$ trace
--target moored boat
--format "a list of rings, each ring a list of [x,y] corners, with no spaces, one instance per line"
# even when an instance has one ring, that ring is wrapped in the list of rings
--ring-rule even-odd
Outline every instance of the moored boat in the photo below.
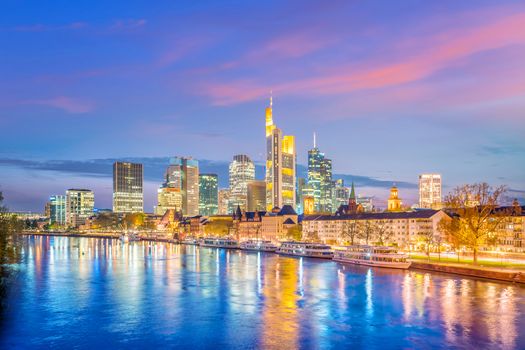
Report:
[[[131,233],[124,233],[119,236],[119,239],[124,243],[130,242],[133,241],[139,241],[140,239],[140,238],[137,233],[129,232]]]
[[[205,247],[214,247],[221,248],[234,249],[238,249],[239,245],[237,241],[233,239],[227,238],[205,238],[200,241],[200,246]]]
[[[240,243],[240,249],[245,250],[255,251],[274,252],[278,249],[278,246],[269,241],[253,240],[249,240]]]
[[[180,241],[180,243],[188,245],[199,245],[199,240],[197,238],[191,237],[187,237]]]
[[[411,263],[407,259],[406,255],[398,252],[394,247],[385,247],[362,245],[355,245],[340,248],[335,250],[333,260],[339,262],[378,267],[385,267],[401,269],[407,269]]]
[[[306,257],[311,257],[328,259],[332,259],[333,255],[333,252],[330,246],[328,245],[316,243],[302,242],[283,242],[277,251],[278,254],[284,255],[288,255]]]

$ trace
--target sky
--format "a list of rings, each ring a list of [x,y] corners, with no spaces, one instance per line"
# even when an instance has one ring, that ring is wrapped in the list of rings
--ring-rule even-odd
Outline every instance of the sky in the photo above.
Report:
[[[145,164],[145,209],[150,212],[169,156],[192,156],[201,161],[202,171],[217,171],[222,187],[227,185],[227,167],[234,154],[247,154],[259,165],[257,174],[261,177],[264,151],[264,109],[273,93],[274,121],[285,133],[296,136],[300,174],[304,173],[308,148],[312,148],[312,134],[316,131],[318,147],[333,161],[334,173],[348,182],[355,181],[359,195],[374,196],[377,204],[382,205],[393,182],[400,185],[400,195],[408,205],[417,202],[417,180],[420,172],[442,173],[445,193],[457,185],[478,182],[509,186],[509,196],[525,200],[525,1],[455,1],[175,1],[4,1],[0,5],[0,191],[4,191],[5,203],[13,210],[41,211],[49,195],[64,193],[67,188],[80,187],[94,189],[97,208],[111,208],[111,162],[117,159],[137,159]]]

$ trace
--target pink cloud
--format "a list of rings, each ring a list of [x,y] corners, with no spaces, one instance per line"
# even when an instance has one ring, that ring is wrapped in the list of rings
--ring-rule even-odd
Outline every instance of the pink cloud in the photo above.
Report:
[[[337,66],[326,70],[322,73],[311,77],[282,83],[275,84],[271,87],[276,93],[285,94],[346,94],[363,90],[384,88],[418,81],[428,77],[440,70],[460,63],[469,56],[480,52],[502,48],[508,46],[525,44],[525,13],[518,13],[494,20],[486,24],[468,29],[452,30],[429,37],[422,38],[418,47],[411,51],[407,49],[405,59],[391,63],[385,63],[380,60],[357,65]],[[211,84],[202,88],[201,92],[211,97],[215,104],[234,104],[266,96],[270,87],[265,84],[258,83],[252,80],[241,80],[230,83],[221,83]],[[289,54],[300,54],[300,50],[290,49]],[[304,52],[308,51],[308,46]]]
[[[60,109],[68,113],[75,114],[87,113],[95,109],[93,104],[84,100],[62,96],[52,98],[47,99],[31,100],[25,101],[21,104],[42,105]]]

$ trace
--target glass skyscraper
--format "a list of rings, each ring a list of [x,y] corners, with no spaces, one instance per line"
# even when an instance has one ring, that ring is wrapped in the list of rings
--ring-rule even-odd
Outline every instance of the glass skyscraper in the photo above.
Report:
[[[216,215],[218,211],[218,176],[215,174],[199,174],[199,214],[205,216]]]
[[[229,170],[230,197],[229,202],[229,211],[231,212],[239,206],[243,210],[247,210],[247,201],[248,183],[255,179],[255,167],[253,161],[246,155],[235,155],[232,162],[230,163]]]
[[[138,163],[120,162],[115,162],[113,165],[113,212],[118,213],[138,213],[143,212],[143,165]]]
[[[308,151],[308,185],[311,187],[314,200],[314,212],[322,212],[331,213],[333,208],[333,191],[334,185],[332,179],[332,163],[331,159],[326,158],[324,153],[320,152],[315,143],[315,136],[314,139],[314,147]]]

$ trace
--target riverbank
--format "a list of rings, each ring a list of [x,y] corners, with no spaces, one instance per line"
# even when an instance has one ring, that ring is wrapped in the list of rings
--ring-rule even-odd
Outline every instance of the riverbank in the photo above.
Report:
[[[508,282],[525,284],[525,271],[512,270],[510,269],[474,266],[468,266],[457,264],[412,261],[410,269],[424,270],[429,271],[443,273],[453,274],[472,277],[502,281]]]
[[[88,233],[82,233],[60,232],[37,232],[28,231],[20,233],[22,235],[47,236],[64,237],[74,237],[97,238],[102,238],[119,239],[121,234],[112,232],[104,233],[98,233],[94,232]],[[144,241],[158,242],[173,243],[177,243],[177,241],[173,239],[160,237],[153,237],[149,236],[139,235],[140,239]]]

